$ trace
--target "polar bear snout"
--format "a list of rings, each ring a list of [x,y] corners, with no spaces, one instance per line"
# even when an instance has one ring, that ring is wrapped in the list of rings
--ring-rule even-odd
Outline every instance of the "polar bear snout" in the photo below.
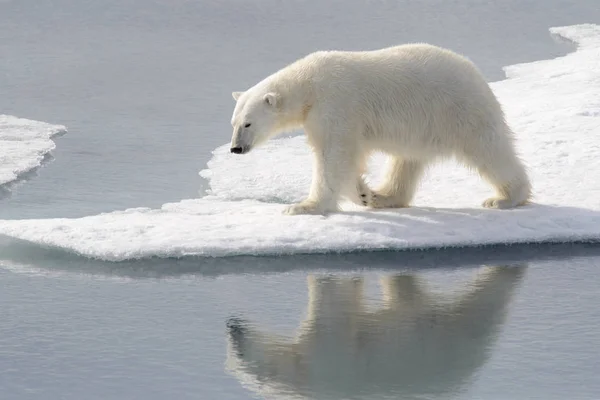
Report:
[[[247,323],[243,319],[236,317],[230,317],[226,322],[226,326],[228,331],[231,336],[236,337],[242,336],[247,333],[247,326],[246,328]]]
[[[246,127],[238,126],[234,130],[231,141],[230,148],[230,152],[236,154],[244,154],[248,152],[252,146],[253,138],[250,131]]]

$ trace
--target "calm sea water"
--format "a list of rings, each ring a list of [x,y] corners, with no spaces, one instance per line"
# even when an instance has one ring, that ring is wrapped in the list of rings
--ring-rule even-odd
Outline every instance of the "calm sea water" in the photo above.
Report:
[[[96,262],[0,237],[0,399],[241,399],[292,396],[315,398],[599,399],[600,345],[599,278],[600,249],[583,245],[517,247],[435,253],[383,253],[337,256],[168,260],[113,264]],[[139,206],[159,207],[162,203],[199,196],[206,185],[196,173],[209,161],[211,149],[230,141],[231,91],[243,89],[294,59],[318,49],[370,49],[411,41],[425,41],[452,48],[474,59],[490,81],[503,79],[502,66],[558,56],[573,48],[548,36],[548,27],[600,21],[598,1],[526,0],[487,1],[464,0],[393,1],[165,0],[0,0],[0,112],[68,126],[69,134],[59,139],[55,159],[0,203],[0,218],[75,217]]]
[[[592,399],[600,397],[600,314],[599,305],[600,248],[583,245],[501,247],[466,251],[387,253],[279,258],[240,257],[223,260],[190,259],[175,261],[154,260],[114,264],[97,262],[24,244],[0,242],[2,258],[0,273],[2,307],[0,313],[0,384],[3,399],[240,399],[262,398],[351,399]]]

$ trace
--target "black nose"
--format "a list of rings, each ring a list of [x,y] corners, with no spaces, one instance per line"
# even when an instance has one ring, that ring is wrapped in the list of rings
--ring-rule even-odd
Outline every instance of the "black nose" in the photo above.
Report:
[[[246,333],[246,325],[245,321],[241,319],[236,317],[231,317],[233,318],[229,318],[226,322],[226,326],[230,334],[234,336],[240,336]]]
[[[243,148],[241,147],[234,147],[230,149],[231,153],[237,154],[241,154],[243,152]]]

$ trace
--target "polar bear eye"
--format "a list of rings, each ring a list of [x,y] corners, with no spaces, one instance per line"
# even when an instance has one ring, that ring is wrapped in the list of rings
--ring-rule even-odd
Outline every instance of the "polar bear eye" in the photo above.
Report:
[[[243,126],[246,128],[250,127],[251,125],[251,123],[247,123]]]

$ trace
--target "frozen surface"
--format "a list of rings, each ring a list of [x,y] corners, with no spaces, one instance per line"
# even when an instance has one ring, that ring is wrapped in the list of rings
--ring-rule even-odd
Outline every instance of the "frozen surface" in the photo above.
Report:
[[[479,205],[492,191],[475,175],[450,163],[437,166],[429,173],[411,209],[371,211],[346,206],[346,213],[323,216],[282,216],[283,203],[300,200],[307,192],[310,179],[310,154],[302,136],[276,140],[244,157],[229,155],[226,146],[219,147],[202,175],[210,180],[211,190],[205,198],[166,204],[160,209],[141,208],[74,219],[60,219],[0,221],[0,233],[46,246],[57,247],[91,257],[114,261],[136,258],[199,255],[211,256],[284,254],[386,249],[425,248],[523,242],[598,240],[600,234],[600,117],[600,26],[587,24],[550,29],[552,33],[578,43],[577,51],[561,58],[506,67],[508,79],[492,84],[517,135],[517,148],[529,166],[535,193],[535,204],[509,211],[487,210]],[[373,157],[372,170],[380,169],[384,157]]]
[[[0,115],[0,188],[7,184],[17,181],[25,174],[41,166],[42,162],[55,147],[52,137],[66,132],[66,128],[61,125],[52,125],[47,123],[20,118],[8,115]]]

